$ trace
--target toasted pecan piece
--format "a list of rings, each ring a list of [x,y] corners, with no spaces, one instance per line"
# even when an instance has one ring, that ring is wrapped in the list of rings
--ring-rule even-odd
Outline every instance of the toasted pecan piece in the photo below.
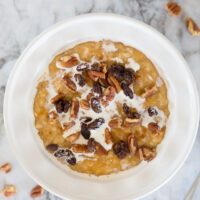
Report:
[[[121,128],[121,119],[119,118],[115,118],[117,119],[113,119],[109,121],[108,125],[112,128]]]
[[[150,85],[144,88],[144,92],[141,96],[143,97],[141,98],[146,98],[151,96],[155,94],[156,94],[156,93],[158,90],[157,86],[155,85],[157,84],[154,84]]]
[[[155,158],[157,154],[156,149],[155,148],[143,147],[142,148],[143,156],[145,161],[149,162]]]
[[[55,96],[56,97],[51,98],[50,102],[53,104],[56,103],[56,102],[64,97],[64,96],[65,95],[60,93]]]
[[[79,64],[79,63],[78,59],[74,56],[67,55],[63,57],[62,56],[62,60],[56,62],[62,67],[71,68],[72,67]]]
[[[129,152],[133,154],[135,154],[137,149],[137,141],[134,135],[132,134],[131,133],[128,137],[128,142]]]
[[[35,186],[31,191],[30,194],[31,198],[37,198],[42,196],[44,191],[44,189],[40,186],[39,185]]]
[[[154,122],[150,122],[148,125],[148,129],[153,130],[151,131],[156,131],[156,132],[160,130],[160,128],[158,124]]]
[[[95,94],[91,92],[87,95],[86,99],[87,97],[88,103],[94,95]]]
[[[88,75],[91,80],[96,81],[100,78],[103,79],[105,79],[105,73],[91,70],[88,70]]]
[[[192,18],[187,18],[186,21],[187,28],[190,33],[194,36],[200,36],[200,29],[197,25]]]
[[[76,91],[77,88],[75,83],[67,76],[64,76],[63,79],[65,83],[65,84],[69,90],[70,89],[72,92]]]
[[[0,192],[4,195],[3,196],[7,198],[17,193],[17,190],[15,186],[13,185],[6,185],[2,191]]]
[[[108,80],[108,82],[110,85],[115,87],[117,93],[118,93],[122,90],[120,85],[118,81],[112,76],[109,76],[107,80]]]
[[[136,152],[135,157],[136,155],[136,159],[137,158],[141,161],[144,159],[143,154],[142,148],[139,148]]]
[[[0,171],[4,171],[5,173],[9,173],[11,171],[11,167],[10,163],[7,163],[5,164],[0,167]]]
[[[103,156],[108,154],[108,152],[100,143],[96,142],[96,146],[95,144],[97,154],[101,156]]]
[[[79,138],[80,134],[80,130],[79,132],[72,134],[66,137],[66,141],[71,142],[69,143],[73,143]]]
[[[113,142],[111,134],[108,128],[106,128],[105,131],[105,140],[107,144],[112,144]]]
[[[181,11],[181,7],[175,2],[170,2],[166,4],[165,8],[170,15],[174,17],[178,17],[176,16],[180,15]]]
[[[111,86],[110,86],[104,90],[104,93],[105,99],[103,99],[101,100],[102,104],[102,105],[107,106],[109,105],[109,102],[113,100],[115,96],[115,88]]]
[[[48,113],[48,121],[50,122],[54,122],[58,117],[57,113],[54,111],[52,111]]]
[[[88,101],[88,100],[83,99],[80,101],[80,105],[82,109],[89,110],[90,109],[90,105]]]
[[[70,119],[76,119],[78,115],[79,109],[79,103],[78,99],[73,99],[72,101],[72,105],[70,111]]]
[[[125,118],[123,125],[125,127],[134,127],[139,125],[141,121],[140,119],[132,118]]]
[[[72,148],[73,152],[78,153],[89,153],[94,152],[88,149],[88,145],[84,144],[74,144]]]
[[[63,123],[64,129],[67,130],[74,126],[75,125],[75,121],[71,121]]]

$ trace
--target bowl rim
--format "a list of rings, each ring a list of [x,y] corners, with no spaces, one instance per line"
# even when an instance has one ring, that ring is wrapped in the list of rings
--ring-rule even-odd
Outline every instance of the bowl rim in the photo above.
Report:
[[[178,171],[181,168],[191,152],[193,146],[196,138],[199,122],[199,117],[200,113],[199,108],[199,96],[197,86],[195,80],[191,71],[187,63],[181,54],[173,44],[161,33],[149,25],[143,22],[133,18],[117,14],[105,13],[91,13],[85,14],[70,17],[55,24],[46,29],[33,39],[23,51],[12,69],[7,82],[3,105],[3,113],[4,123],[5,129],[9,144],[16,159],[31,178],[42,186],[43,188],[59,197],[66,199],[62,194],[58,194],[54,189],[49,186],[46,186],[41,179],[34,177],[30,171],[23,165],[23,162],[15,151],[15,146],[14,148],[13,142],[8,130],[9,130],[8,125],[7,118],[8,120],[7,111],[8,106],[7,101],[9,94],[10,89],[12,82],[12,77],[14,76],[20,65],[19,65],[21,61],[29,50],[34,44],[38,42],[38,40],[48,33],[62,25],[66,23],[81,19],[87,19],[91,17],[116,18],[120,18],[129,22],[137,24],[144,27],[152,32],[166,42],[184,64],[185,69],[190,77],[190,81],[192,85],[194,93],[194,99],[196,110],[196,114],[195,118],[196,120],[195,124],[193,128],[195,133],[193,137],[192,142],[184,158],[179,163],[177,167],[165,180],[161,180],[161,183],[157,184],[157,185],[154,189],[150,189],[144,194],[139,195],[136,199],[142,198],[152,193],[160,188],[172,178]],[[68,198],[75,200],[81,200],[81,199],[69,195]],[[124,200],[132,199],[131,195],[124,197]]]

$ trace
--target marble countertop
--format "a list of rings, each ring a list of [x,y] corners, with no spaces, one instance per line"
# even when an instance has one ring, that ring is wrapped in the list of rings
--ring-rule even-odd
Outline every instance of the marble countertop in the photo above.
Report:
[[[200,25],[200,11],[199,13],[200,4],[200,0],[176,0],[182,7],[182,14],[176,18],[172,18],[164,9],[167,0],[55,0],[1,0],[0,5],[0,92],[0,165],[9,162],[12,164],[13,170],[8,174],[0,173],[0,191],[5,184],[13,184],[17,186],[18,194],[10,198],[12,200],[27,200],[31,199],[29,195],[30,191],[36,184],[24,171],[22,167],[19,165],[11,151],[6,137],[3,122],[3,101],[6,84],[9,74],[19,56],[24,49],[30,42],[34,38],[45,29],[51,25],[69,17],[81,14],[95,12],[99,12],[116,13],[132,17],[140,20],[152,26],[166,36],[180,51],[187,61],[196,80],[199,89],[200,87],[200,37],[194,37],[189,34],[185,26],[185,17],[192,17]],[[166,184],[162,188],[145,198],[143,200],[183,200],[185,195],[189,189],[200,170],[200,135],[199,133],[191,153],[183,166],[175,176]],[[37,200],[59,200],[61,199],[45,191],[44,195]],[[194,196],[194,200],[200,200],[200,187]],[[3,196],[0,195],[0,199],[4,200]]]

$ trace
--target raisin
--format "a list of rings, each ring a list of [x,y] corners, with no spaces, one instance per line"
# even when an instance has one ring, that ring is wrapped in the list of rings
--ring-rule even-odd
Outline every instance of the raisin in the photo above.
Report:
[[[130,99],[133,99],[133,94],[132,90],[128,87],[127,83],[123,82],[121,83],[121,87],[123,91],[126,96],[129,96]]]
[[[82,117],[79,119],[85,123],[89,123],[88,122],[92,121],[92,119],[93,118],[89,117],[85,116],[87,117]]]
[[[57,151],[56,152],[54,155],[55,157],[60,158],[66,156],[70,155],[69,154],[69,150],[67,149],[61,149]]]
[[[66,157],[66,161],[71,165],[75,165],[76,163],[76,159],[74,155],[71,150],[68,150],[68,155]]]
[[[58,145],[56,144],[50,144],[46,146],[46,149],[51,152],[54,152],[58,149]]]
[[[85,71],[89,69],[89,65],[86,63],[82,63],[78,65],[76,69],[78,71]]]
[[[137,112],[132,112],[131,115],[130,119],[131,118],[138,119],[142,116]]]
[[[82,88],[86,83],[85,80],[81,74],[76,74],[74,75],[75,79]]]
[[[100,67],[99,63],[94,63],[93,65],[92,63],[91,70],[95,71],[102,72],[102,67]]]
[[[58,112],[59,113],[65,112],[66,113],[69,109],[71,105],[69,101],[64,99],[62,99],[58,100],[55,104],[57,113]]]
[[[102,90],[102,88],[100,84],[101,83],[95,82],[93,84],[93,89],[94,93],[98,94],[95,96],[100,97],[101,97],[103,93]]]
[[[157,110],[154,108],[150,107],[149,106],[148,111],[149,116],[153,116],[158,114]]]
[[[135,82],[135,71],[132,69],[128,69],[130,68],[126,69],[123,75],[124,78],[122,79],[129,85],[134,82]]]
[[[99,78],[99,80],[98,80],[101,86],[105,88],[107,88],[109,86],[109,82],[108,84],[107,79],[103,79]]]
[[[88,128],[89,130],[93,129],[97,129],[98,128],[104,123],[105,123],[105,120],[102,118],[98,118],[96,119],[92,122],[89,124],[88,123]]]
[[[82,123],[81,126],[81,134],[85,139],[89,139],[90,138],[90,134],[91,134],[88,128],[88,125],[84,123]]]
[[[91,151],[95,151],[96,147],[96,143],[94,139],[95,138],[90,138],[88,141],[88,150]]]
[[[116,154],[119,159],[121,159],[125,158],[128,153],[129,152],[127,143],[123,141],[120,141],[116,143],[113,145],[113,150],[115,154]]]
[[[98,113],[102,112],[102,109],[100,104],[100,100],[98,98],[94,97],[92,98],[91,99],[91,106],[94,112]]]
[[[139,119],[141,116],[138,112],[132,112],[126,103],[124,103],[123,106],[123,111],[127,116],[129,118]]]
[[[123,66],[119,64],[112,64],[110,68],[108,70],[108,74],[112,76],[118,80],[118,81],[122,81],[124,77],[123,78],[125,70],[124,66]]]

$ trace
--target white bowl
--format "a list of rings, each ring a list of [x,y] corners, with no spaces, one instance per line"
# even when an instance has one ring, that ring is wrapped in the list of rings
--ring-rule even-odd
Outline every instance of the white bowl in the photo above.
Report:
[[[168,181],[177,171],[182,165],[192,148],[197,132],[199,117],[199,107],[198,94],[194,79],[185,61],[181,55],[171,43],[161,34],[149,26],[137,20],[122,16],[110,14],[90,14],[75,17],[64,21],[53,26],[38,36],[24,51],[18,60],[9,78],[6,90],[4,105],[4,117],[7,134],[10,144],[18,160],[31,177],[42,186],[49,191],[63,198],[86,200],[117,200],[134,199],[142,197],[155,190]],[[151,162],[147,164],[143,163],[136,167],[125,172],[109,176],[98,177],[81,176],[68,170],[64,170],[52,162],[41,147],[36,136],[37,131],[34,127],[33,104],[33,100],[36,89],[37,79],[48,66],[49,63],[55,54],[65,47],[70,47],[79,42],[100,39],[110,39],[115,41],[119,41],[137,48],[147,55],[155,64],[167,83],[170,102],[170,117],[165,137],[159,148],[158,156]]]

